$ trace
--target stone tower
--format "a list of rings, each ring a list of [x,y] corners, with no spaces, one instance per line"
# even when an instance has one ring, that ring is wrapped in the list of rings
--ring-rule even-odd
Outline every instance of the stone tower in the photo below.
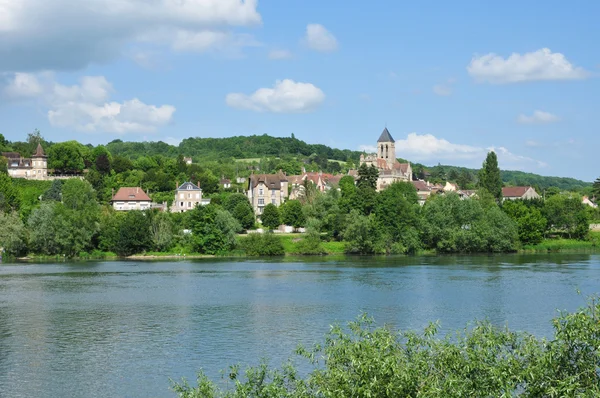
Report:
[[[31,166],[32,168],[30,176],[26,178],[35,179],[47,179],[47,158],[40,143],[38,143],[36,153],[32,155],[31,160]]]
[[[390,168],[393,166],[396,160],[395,147],[395,141],[389,132],[387,128],[385,128],[377,141],[378,151],[377,157],[385,160]]]

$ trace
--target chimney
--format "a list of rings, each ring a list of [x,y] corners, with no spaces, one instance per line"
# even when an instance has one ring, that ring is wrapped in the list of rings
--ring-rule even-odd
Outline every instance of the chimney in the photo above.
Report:
[[[139,192],[139,187],[136,187],[136,194],[140,193]]]
[[[197,181],[197,185],[200,189],[200,183],[201,182]]]
[[[176,191],[178,189],[179,185],[178,181],[176,181]]]

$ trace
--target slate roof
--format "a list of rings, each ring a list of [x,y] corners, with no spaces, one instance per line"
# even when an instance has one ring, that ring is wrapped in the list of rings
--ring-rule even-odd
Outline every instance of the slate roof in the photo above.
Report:
[[[35,157],[47,157],[45,154],[43,149],[40,143],[39,142],[36,149],[36,153],[32,156]]]
[[[251,187],[255,187],[261,183],[267,186],[267,188],[281,190],[281,182],[287,182],[288,180],[285,174],[281,173],[275,174],[257,174],[259,175],[252,174],[249,179],[249,183]]]
[[[377,142],[395,142],[395,141],[391,135],[386,127],[384,129]]]
[[[196,185],[191,182],[184,182],[182,185],[181,184],[177,190],[197,190],[201,191],[202,189]]]
[[[118,192],[113,196],[112,201],[151,201],[151,198],[144,192],[142,188],[136,187],[123,187],[118,190]]]

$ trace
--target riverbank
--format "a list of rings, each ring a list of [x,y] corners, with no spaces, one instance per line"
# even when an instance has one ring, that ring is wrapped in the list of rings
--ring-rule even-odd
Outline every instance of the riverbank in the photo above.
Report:
[[[90,253],[84,252],[73,258],[68,258],[61,255],[49,256],[34,254],[14,259],[20,261],[29,261],[33,262],[40,261],[63,261],[71,259],[80,260],[117,260],[121,259],[128,260],[177,259],[229,258],[252,258],[241,249],[237,249],[217,255],[210,255],[191,252],[179,246],[166,252],[146,252],[125,257],[121,257],[112,252],[94,251]],[[526,245],[516,251],[516,253],[532,254],[539,253],[587,253],[600,252],[600,232],[591,232],[588,240],[562,239],[547,239],[536,245]],[[275,235],[283,245],[285,256],[302,256],[298,246],[304,235],[299,233]],[[345,242],[331,241],[323,241],[322,246],[325,251],[322,255],[329,256],[336,256],[345,255]],[[439,255],[433,250],[422,250],[415,255]],[[239,235],[238,240],[246,239],[249,235]],[[4,260],[11,260],[5,256]]]

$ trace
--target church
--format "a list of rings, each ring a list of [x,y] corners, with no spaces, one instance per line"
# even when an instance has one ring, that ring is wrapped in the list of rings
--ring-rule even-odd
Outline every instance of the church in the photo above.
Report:
[[[412,168],[410,163],[400,163],[396,158],[395,145],[395,141],[391,135],[387,128],[385,128],[377,141],[377,154],[361,155],[360,160],[360,165],[365,164],[369,166],[373,165],[378,169],[379,173],[377,184],[377,190],[381,191],[393,183],[399,181],[405,181],[410,182],[412,179]]]

